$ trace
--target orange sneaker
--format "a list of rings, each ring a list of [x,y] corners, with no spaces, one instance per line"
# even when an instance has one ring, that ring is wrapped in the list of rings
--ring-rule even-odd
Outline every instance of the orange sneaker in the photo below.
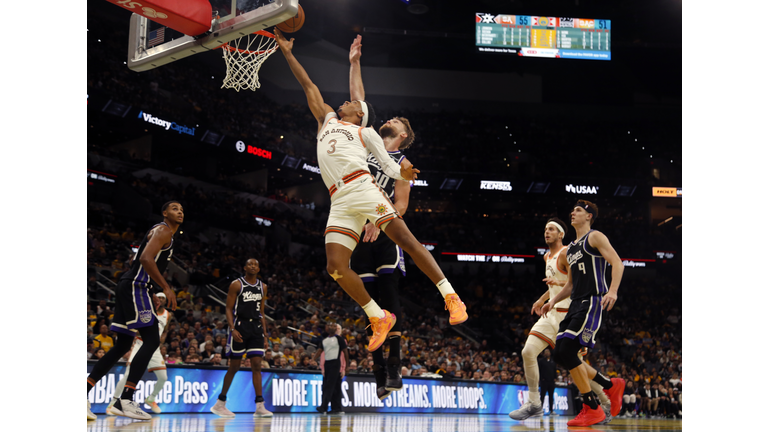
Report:
[[[584,427],[593,425],[602,421],[606,418],[604,412],[600,406],[596,409],[592,409],[585,403],[581,412],[577,416],[577,417],[567,422],[567,426],[580,426]]]
[[[460,324],[464,322],[468,319],[468,315],[466,312],[466,307],[457,294],[453,293],[454,294],[448,294],[445,298],[446,310],[449,310],[450,314],[449,324],[454,325]]]
[[[386,339],[387,335],[397,321],[395,315],[383,309],[385,315],[383,318],[369,317],[370,325],[373,331],[373,335],[369,338],[369,343],[367,348],[370,353],[378,349]]]
[[[620,378],[612,378],[611,381],[614,385],[609,389],[604,389],[605,394],[608,396],[611,402],[611,415],[615,417],[620,413],[623,400],[623,395],[625,387],[625,381]]]

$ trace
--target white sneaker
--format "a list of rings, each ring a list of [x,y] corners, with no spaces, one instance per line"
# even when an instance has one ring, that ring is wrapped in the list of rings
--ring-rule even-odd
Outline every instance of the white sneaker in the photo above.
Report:
[[[149,420],[152,418],[149,414],[142,410],[138,404],[132,400],[125,400],[121,399],[116,401],[111,410],[113,414],[127,417],[132,418],[138,420]]]
[[[211,409],[211,412],[221,417],[228,418],[234,418],[235,414],[226,408],[226,402],[219,400],[215,404]]]
[[[264,402],[258,402],[260,403],[256,403],[256,410],[254,414],[254,417],[272,417],[273,413],[267,410],[264,406]]]
[[[91,410],[91,406],[89,401],[87,399],[87,420],[96,420],[97,418],[97,417]]]
[[[108,416],[114,416],[117,414],[113,413],[112,409],[115,403],[118,399],[116,398],[112,398],[108,406],[105,411]]]
[[[159,406],[155,401],[145,401],[145,405],[149,407],[154,413],[158,414],[162,413],[162,409]]]
[[[513,411],[509,413],[509,417],[515,420],[524,420],[531,417],[539,417],[543,416],[543,405],[533,405],[530,401],[522,405],[520,409]]]
[[[602,405],[601,406],[606,416],[605,419],[597,423],[599,425],[604,425],[610,423],[614,417],[611,415],[611,411],[610,406]]]

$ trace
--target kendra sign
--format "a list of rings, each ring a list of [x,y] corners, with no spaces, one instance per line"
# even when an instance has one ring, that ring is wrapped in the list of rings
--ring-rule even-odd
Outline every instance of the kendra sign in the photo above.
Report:
[[[174,130],[181,134],[184,133],[193,136],[195,135],[195,128],[191,128],[186,126],[180,125],[176,123],[161,119],[150,114],[145,112],[141,111],[138,117],[146,122],[157,125],[164,128],[166,130]]]

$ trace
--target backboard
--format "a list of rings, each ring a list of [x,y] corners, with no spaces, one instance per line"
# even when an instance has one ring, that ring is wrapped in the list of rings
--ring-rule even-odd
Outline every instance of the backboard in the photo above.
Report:
[[[233,40],[257,31],[266,29],[293,17],[298,11],[299,0],[209,0],[213,11],[210,32],[197,37],[189,36],[137,14],[132,15],[130,23],[128,66],[131,70],[139,72],[149,70],[189,56],[213,50]]]

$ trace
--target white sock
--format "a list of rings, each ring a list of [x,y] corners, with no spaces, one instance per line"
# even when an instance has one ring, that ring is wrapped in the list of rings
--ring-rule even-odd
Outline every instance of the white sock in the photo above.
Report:
[[[455,294],[455,292],[447,278],[445,278],[436,284],[437,287],[444,298],[449,294]]]
[[[161,369],[154,371],[157,378],[157,382],[156,382],[152,392],[146,400],[147,404],[148,403],[154,402],[159,393],[162,389],[164,385],[167,380],[167,370]]]
[[[375,301],[372,299],[368,304],[361,306],[368,317],[384,318],[385,316],[383,311]]]

